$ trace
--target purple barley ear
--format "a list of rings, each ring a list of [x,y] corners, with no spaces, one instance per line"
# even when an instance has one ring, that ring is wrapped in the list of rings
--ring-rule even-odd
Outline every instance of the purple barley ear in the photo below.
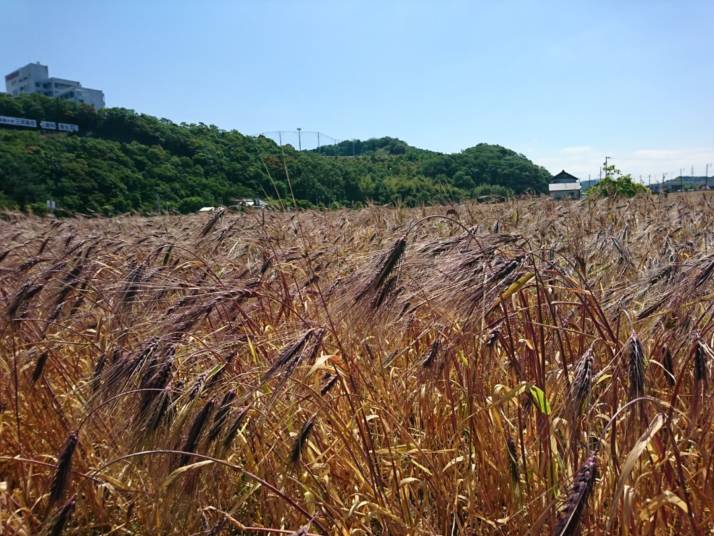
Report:
[[[209,417],[216,402],[211,398],[203,407],[195,417],[183,446],[181,450],[187,453],[194,452],[198,445],[201,434],[207,423]],[[179,461],[178,467],[184,466],[190,461],[191,457],[189,454],[183,454]]]
[[[170,421],[173,417],[171,409],[174,400],[174,396],[170,385],[163,389],[157,396],[154,402],[155,406],[146,423],[146,429],[151,433],[156,432],[161,424]]]
[[[517,453],[517,449],[515,444],[510,434],[507,431],[506,436],[506,442],[509,460],[509,464],[511,476],[513,482],[516,486],[519,481],[519,470]]]
[[[29,283],[26,283],[18,290],[6,309],[6,314],[10,320],[14,320],[16,316],[21,316],[24,308],[32,298],[42,290],[43,286],[41,285],[33,285]]]
[[[76,498],[73,496],[65,503],[54,518],[46,533],[49,536],[60,536],[63,531],[66,524],[74,511],[76,504]]]
[[[48,351],[45,351],[38,357],[35,363],[35,367],[33,371],[32,378],[32,383],[35,383],[42,377],[45,366],[47,362],[48,356]]]
[[[60,285],[60,289],[57,294],[54,301],[54,307],[56,311],[65,301],[69,293],[75,288],[81,274],[83,268],[82,264],[77,264],[74,268],[67,273],[62,279]],[[61,308],[59,310],[61,313]],[[51,319],[55,320],[56,318]]]
[[[236,436],[238,431],[241,427],[248,413],[250,406],[245,406],[239,409],[238,414],[229,428],[223,441],[223,447],[228,448],[232,443]]]
[[[381,306],[392,293],[396,286],[397,281],[397,277],[394,275],[392,275],[387,278],[385,282],[376,294],[371,303],[371,308],[374,310],[378,310]]]
[[[441,342],[437,337],[433,342],[429,351],[423,359],[420,365],[424,368],[430,368],[434,364],[438,357],[441,346]]]
[[[92,388],[93,392],[96,392],[100,386],[102,373],[106,364],[107,358],[107,352],[103,352],[99,357],[95,363],[94,370],[92,376]]]
[[[707,386],[707,355],[706,346],[698,336],[693,349],[694,355],[694,366],[695,380],[697,384],[702,383]]]
[[[666,377],[667,381],[670,386],[674,386],[675,380],[673,358],[671,351],[666,345],[663,350],[663,366],[666,373]]]
[[[314,426],[316,415],[313,415],[305,422],[293,446],[290,457],[291,463],[295,464],[299,461],[310,434]]]
[[[594,451],[585,461],[576,474],[572,487],[565,503],[565,506],[553,531],[553,536],[573,536],[578,533],[579,525],[589,497],[594,486],[597,475],[597,461],[596,454]]]
[[[593,372],[594,355],[591,346],[580,359],[576,366],[575,376],[571,386],[568,403],[570,416],[574,421],[577,418],[581,410],[591,391]]]
[[[145,421],[149,418],[149,410],[152,406],[154,401],[164,393],[164,389],[168,386],[172,377],[173,365],[172,359],[168,358],[161,364],[155,364],[148,367],[145,371],[139,387],[148,390],[141,393],[139,407],[134,419],[137,423]]]
[[[628,392],[630,401],[645,394],[645,359],[643,350],[640,342],[634,330],[626,344],[625,354],[627,358],[629,382],[629,388]]]
[[[313,331],[313,335],[312,337],[313,341],[310,347],[306,348],[303,356],[301,360],[307,363],[314,364],[319,352],[322,347],[322,341],[326,332],[326,330],[322,328],[318,328]]]
[[[362,288],[355,298],[355,302],[359,301],[369,293],[378,291],[384,284],[387,279],[397,266],[406,249],[406,237],[402,237],[397,239],[392,247],[387,254],[385,254],[379,263],[378,269],[374,272]]]
[[[225,213],[225,209],[217,209],[214,213],[209,220],[204,226],[201,231],[199,237],[205,237],[212,230],[218,221]]]
[[[144,275],[145,267],[143,263],[138,265],[134,265],[126,277],[125,283],[121,293],[120,302],[123,305],[132,303],[140,289]]]
[[[323,383],[320,389],[320,395],[324,396],[326,394],[332,389],[339,379],[339,374],[335,373],[336,374],[331,374],[327,373],[323,379]]]
[[[57,467],[51,483],[49,505],[51,506],[63,498],[71,480],[71,470],[73,457],[78,440],[78,436],[77,432],[71,432],[68,437],[58,457]]]
[[[267,381],[285,369],[290,370],[299,363],[302,358],[303,350],[308,342],[317,331],[311,328],[306,331],[301,338],[294,342],[283,348],[271,367],[266,371],[262,377],[263,382]]]
[[[225,423],[232,404],[236,397],[236,391],[231,388],[224,396],[215,415],[212,428],[209,432],[207,439],[208,444],[212,443],[219,435]]]

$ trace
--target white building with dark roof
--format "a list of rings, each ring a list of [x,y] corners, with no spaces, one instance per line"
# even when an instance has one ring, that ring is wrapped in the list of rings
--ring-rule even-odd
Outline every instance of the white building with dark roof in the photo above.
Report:
[[[581,186],[578,178],[562,170],[562,171],[551,178],[549,185],[549,194],[555,199],[576,198],[580,198],[581,194]]]
[[[105,108],[104,93],[100,90],[82,87],[81,82],[54,77],[49,77],[48,67],[37,62],[26,65],[5,76],[6,92],[11,95],[29,94],[38,93],[50,97],[59,98],[90,105],[97,109]]]

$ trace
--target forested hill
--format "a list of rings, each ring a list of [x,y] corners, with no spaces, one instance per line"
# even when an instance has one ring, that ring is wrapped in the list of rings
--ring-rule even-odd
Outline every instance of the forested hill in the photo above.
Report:
[[[496,145],[480,144],[457,154],[444,154],[418,149],[394,138],[347,142],[313,151],[298,152],[290,146],[281,148],[268,138],[245,136],[236,131],[227,131],[203,124],[179,124],[118,107],[96,111],[90,107],[36,95],[13,97],[0,93],[0,115],[78,124],[79,135],[18,128],[0,128],[0,206],[41,211],[47,199],[53,199],[62,212],[114,214],[131,211],[151,212],[157,209],[188,212],[205,205],[228,204],[240,197],[290,198],[291,192],[302,206],[353,206],[368,202],[422,204],[452,201],[495,193],[546,192],[549,173],[522,155]]]

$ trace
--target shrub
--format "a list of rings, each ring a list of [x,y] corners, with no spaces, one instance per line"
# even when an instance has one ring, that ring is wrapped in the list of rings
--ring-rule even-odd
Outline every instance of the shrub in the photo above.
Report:
[[[638,194],[643,193],[649,193],[649,190],[643,185],[633,181],[629,174],[616,178],[607,177],[588,190],[586,195],[593,197],[633,197]]]
[[[605,178],[600,181],[587,191],[586,195],[593,198],[616,197],[627,197],[629,198],[641,193],[649,193],[649,189],[643,185],[634,181],[629,174],[624,175],[613,165],[605,166]]]
[[[47,215],[49,211],[45,203],[38,202],[28,205],[29,212],[35,215],[39,216],[43,216]]]
[[[0,193],[0,209],[9,209],[16,208],[16,204],[8,197],[1,192]]]
[[[205,206],[211,206],[214,204],[210,201],[208,201],[201,197],[197,196],[190,196],[192,197],[187,197],[181,200],[178,205],[178,211],[184,214],[195,212],[201,208]]]
[[[505,186],[488,184],[483,184],[475,187],[472,191],[472,197],[476,199],[500,197],[506,199],[514,196],[513,190]]]

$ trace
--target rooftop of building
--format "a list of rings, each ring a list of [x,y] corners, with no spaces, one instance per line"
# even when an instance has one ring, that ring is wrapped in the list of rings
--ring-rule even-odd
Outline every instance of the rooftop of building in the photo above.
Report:
[[[579,182],[579,179],[573,175],[563,170],[552,177],[550,181],[551,184],[564,183],[568,183]]]

